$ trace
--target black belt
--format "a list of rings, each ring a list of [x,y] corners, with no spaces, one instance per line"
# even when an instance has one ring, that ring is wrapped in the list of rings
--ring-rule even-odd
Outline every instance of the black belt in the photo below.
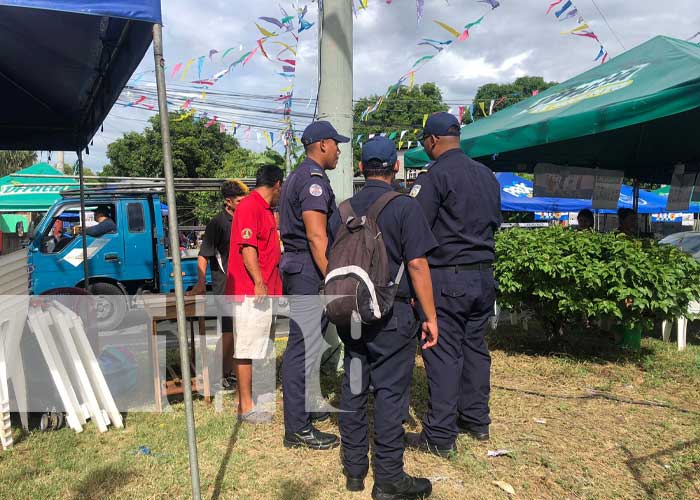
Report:
[[[493,262],[482,262],[480,263],[466,264],[462,264],[439,266],[433,266],[435,265],[428,266],[432,269],[438,269],[453,270],[456,272],[471,270],[489,270],[493,269]]]
[[[307,249],[286,249],[285,248],[284,253],[307,253],[310,251]]]

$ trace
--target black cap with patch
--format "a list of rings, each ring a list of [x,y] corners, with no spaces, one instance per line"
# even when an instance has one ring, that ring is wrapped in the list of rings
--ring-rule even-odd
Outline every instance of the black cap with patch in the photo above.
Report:
[[[427,120],[423,130],[417,139],[421,141],[425,138],[432,135],[437,136],[460,136],[460,125],[458,119],[452,114],[445,112],[438,112],[431,115]]]
[[[332,139],[339,143],[347,143],[351,140],[348,137],[340,135],[334,127],[327,121],[320,120],[322,121],[316,121],[307,126],[303,133],[301,140],[302,144],[305,146],[327,139]]]

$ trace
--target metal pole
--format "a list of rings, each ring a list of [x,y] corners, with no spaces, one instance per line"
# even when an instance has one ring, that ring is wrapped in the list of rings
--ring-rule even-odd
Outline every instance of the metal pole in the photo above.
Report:
[[[318,119],[329,120],[342,135],[352,137],[353,121],[353,28],[352,3],[346,0],[325,0],[320,3],[319,43],[320,57],[320,80],[318,99]],[[353,192],[353,156],[352,143],[341,145],[341,155],[337,168],[328,173],[338,203],[352,196]]]
[[[635,219],[635,231],[638,238],[640,234],[640,229],[638,217],[639,193],[639,182],[636,177],[633,181],[633,210]]]
[[[286,132],[286,137],[285,160],[285,165],[286,177],[290,176],[291,170],[291,146],[292,148],[291,139],[291,123],[289,123],[289,127]]]
[[[85,210],[85,189],[82,151],[77,151],[79,172],[80,198],[81,237],[82,241],[83,265],[84,282],[83,287],[86,291],[89,286],[89,269],[87,245]]]
[[[194,417],[191,387],[190,359],[187,347],[188,342],[187,338],[184,296],[179,245],[177,216],[169,125],[164,68],[162,29],[161,25],[154,23],[153,30],[154,52],[160,121],[163,150],[165,184],[168,209],[168,226],[175,287],[177,322],[177,328],[182,376],[188,443],[190,471],[192,488],[192,498],[196,500],[201,499],[195,424]]]

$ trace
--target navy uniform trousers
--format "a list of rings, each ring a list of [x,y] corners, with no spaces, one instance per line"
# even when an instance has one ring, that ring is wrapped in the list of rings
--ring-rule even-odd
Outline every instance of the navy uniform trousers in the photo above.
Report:
[[[347,473],[352,476],[365,476],[369,468],[369,430],[368,403],[370,381],[374,388],[374,471],[375,481],[392,481],[400,479],[403,474],[404,433],[403,425],[413,372],[416,349],[416,332],[419,327],[413,308],[407,303],[395,302],[391,318],[377,327],[364,326],[360,339],[353,339],[348,329],[339,328],[339,335],[345,346],[344,369],[339,419],[342,448],[342,460]]]
[[[429,394],[429,407],[423,422],[423,434],[433,445],[449,448],[454,444],[458,433],[457,416],[475,430],[486,429],[490,422],[489,412],[490,372],[491,358],[484,338],[489,318],[493,313],[495,298],[495,283],[492,269],[454,271],[456,268],[439,268],[431,267],[431,271],[438,322],[439,340],[434,348],[423,351],[423,358],[428,378]]]
[[[323,313],[323,308],[319,295],[319,290],[323,281],[309,252],[289,253],[284,254],[280,265],[285,295],[289,296],[290,316],[288,343],[284,353],[281,371],[282,381],[285,431],[290,434],[308,429],[311,424],[311,416],[306,405],[307,397],[313,405],[319,404],[320,392],[319,379],[321,351],[324,345],[323,334],[328,323]]]

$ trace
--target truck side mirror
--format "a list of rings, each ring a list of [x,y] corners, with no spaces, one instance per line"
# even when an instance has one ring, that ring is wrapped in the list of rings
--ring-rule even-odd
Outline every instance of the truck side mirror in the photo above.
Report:
[[[29,227],[27,233],[27,238],[31,241],[35,240],[36,234],[36,225],[37,225],[33,219],[29,223]]]
[[[23,221],[18,221],[16,224],[15,232],[17,236],[21,239],[24,238],[25,234],[24,225]]]

